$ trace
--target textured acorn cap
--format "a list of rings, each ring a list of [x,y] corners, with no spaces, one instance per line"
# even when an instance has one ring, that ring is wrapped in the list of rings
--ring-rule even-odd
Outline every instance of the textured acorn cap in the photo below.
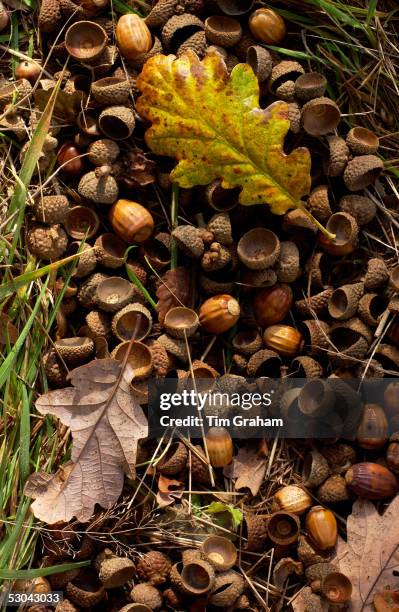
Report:
[[[357,310],[360,299],[364,292],[364,283],[356,283],[341,286],[334,290],[328,302],[328,309],[329,313],[334,319],[342,321],[343,320],[347,320],[354,316]]]
[[[145,380],[149,377],[152,371],[152,354],[148,346],[139,341],[134,341],[130,344],[130,340],[118,344],[111,353],[111,358],[121,362],[123,362],[126,356],[126,353],[129,352],[127,362],[135,381]]]
[[[275,268],[278,280],[281,282],[285,282],[290,283],[295,281],[299,274],[300,269],[299,254],[298,248],[294,242],[290,241],[282,241],[280,244],[280,254]]]
[[[275,88],[275,95],[280,99],[291,103],[294,99],[295,93],[295,82],[291,80],[288,80],[279,85]]]
[[[29,230],[26,238],[29,251],[38,258],[46,260],[57,260],[65,253],[68,242],[67,236],[64,230],[58,225],[52,225],[48,227],[39,225],[35,225]]]
[[[249,377],[257,377],[261,376],[278,377],[280,372],[281,358],[276,352],[268,349],[262,349],[253,354],[249,360],[247,366],[247,372]]]
[[[55,31],[61,23],[62,16],[60,6],[58,0],[43,0],[40,5],[39,22],[39,30],[44,33],[47,33]]]
[[[161,36],[163,45],[168,49],[175,50],[176,42],[178,40],[183,40],[188,38],[198,31],[200,30],[204,30],[204,23],[197,17],[188,13],[185,13],[180,15],[173,15],[166,23],[162,30]]]
[[[95,560],[95,567],[98,573],[99,578],[105,589],[121,587],[122,586],[132,579],[135,573],[135,567],[133,562],[129,558],[113,555],[111,549],[106,549],[100,553]]]
[[[216,535],[209,535],[201,545],[201,555],[206,560],[214,567],[216,571],[225,571],[230,569],[235,565],[237,558],[237,550],[232,541],[225,537]]]
[[[297,553],[299,558],[304,564],[306,566],[311,566],[317,563],[323,563],[329,560],[332,556],[332,552],[321,551],[316,549],[312,542],[309,541],[304,535],[300,535],[298,539]]]
[[[171,365],[171,359],[168,354],[164,346],[156,341],[150,341],[149,346],[153,360],[153,369],[156,376],[161,377],[165,377]]]
[[[303,317],[311,317],[314,312],[317,316],[323,314],[326,309],[330,299],[333,294],[333,287],[329,287],[321,292],[308,298],[304,298],[295,302],[295,306],[299,314]]]
[[[310,591],[310,592],[305,594],[304,598],[305,602],[305,608],[304,608],[306,612],[323,612],[323,606],[322,601],[320,596]]]
[[[337,566],[330,562],[321,561],[312,565],[305,570],[305,574],[308,582],[318,581],[322,581],[326,576],[333,572],[337,571]]]
[[[163,27],[170,18],[174,15],[176,6],[177,4],[177,0],[158,0],[149,13],[146,17],[145,20],[146,25],[150,28],[158,28]]]
[[[327,348],[330,348],[329,339],[329,325],[324,321],[313,319],[302,321],[302,332],[304,336],[305,342],[308,347],[308,351],[311,356],[324,355]]]
[[[122,341],[129,341],[133,335],[137,341],[142,340],[150,333],[152,325],[152,317],[150,312],[144,305],[137,303],[127,305],[116,313],[112,321],[112,331],[117,338]]]
[[[228,571],[221,573],[216,576],[210,599],[210,603],[214,606],[226,609],[233,605],[239,596],[243,593],[245,585],[243,576],[232,570],[228,570]]]
[[[172,235],[181,250],[188,256],[194,258],[199,258],[202,256],[204,249],[204,245],[200,231],[196,227],[189,225],[181,225],[173,230]]]
[[[370,222],[375,217],[377,209],[376,205],[370,198],[363,196],[354,194],[345,196],[339,201],[339,207],[341,211],[348,213],[354,217],[359,225],[364,225]]]
[[[119,610],[119,612],[152,612],[152,608],[151,608],[147,605],[139,603],[129,603]]]
[[[85,206],[75,206],[68,209],[66,214],[66,218],[64,224],[65,229],[69,236],[78,240],[88,239],[94,236],[98,230],[100,222],[99,218],[96,212],[90,208]]]
[[[349,158],[349,149],[344,139],[340,138],[339,136],[334,135],[326,137],[329,147],[329,158],[325,165],[327,175],[331,177],[336,177],[342,175]]]
[[[332,445],[325,445],[321,450],[323,456],[325,456],[335,473],[339,473],[346,470],[351,465],[356,462],[356,450],[348,444],[343,442],[339,442]]]
[[[215,581],[215,571],[211,564],[202,559],[195,559],[185,563],[181,571],[181,579],[184,590],[186,593],[194,596],[198,596],[211,590]]]
[[[75,365],[87,361],[94,352],[94,343],[92,339],[85,337],[73,337],[69,338],[65,338],[61,340],[58,340],[53,344],[58,353],[67,365]]]
[[[78,612],[78,608],[71,602],[67,599],[63,599],[62,601],[57,604],[56,611],[59,612]],[[56,590],[59,590],[55,588],[57,587],[52,587]],[[39,611],[42,612],[42,610]]]
[[[330,471],[327,461],[322,454],[315,450],[312,450],[305,458],[302,473],[302,481],[304,486],[311,488],[319,486],[328,478]]]
[[[86,315],[85,320],[92,338],[101,337],[109,337],[111,333],[111,322],[110,318],[108,314],[99,310],[92,310]]]
[[[266,287],[273,286],[277,281],[277,275],[274,269],[268,268],[264,270],[255,270],[245,269],[241,277],[241,282],[244,286],[255,287]]]
[[[320,221],[323,222],[327,220],[331,216],[332,212],[330,206],[329,200],[328,185],[320,185],[312,190],[309,196],[308,201],[308,207],[313,215]]]
[[[182,552],[182,562],[183,566],[186,564],[201,558],[201,551],[198,549],[187,549]]]
[[[301,129],[301,110],[299,105],[295,102],[288,103],[288,118],[290,122],[290,130],[295,134],[299,133]]]
[[[358,191],[374,183],[381,173],[383,169],[383,161],[374,155],[363,155],[355,157],[347,163],[343,176],[346,187],[351,191]]]
[[[65,591],[68,598],[75,604],[80,607],[85,608],[91,607],[97,605],[101,601],[102,601],[106,593],[106,592],[103,586],[97,586],[95,591],[91,590],[85,590],[88,588],[84,586],[81,587],[76,585],[75,582],[69,582],[66,586]]]
[[[177,474],[183,470],[186,467],[188,458],[188,450],[184,443],[178,441],[170,445],[166,453],[157,464],[157,471],[167,476],[172,476]]]
[[[212,272],[220,270],[226,266],[231,260],[231,253],[230,249],[224,246],[217,242],[213,242],[209,247],[204,253],[201,260],[201,267],[207,272]]]
[[[327,81],[323,74],[315,72],[310,72],[299,75],[295,82],[295,95],[301,100],[306,102],[314,98],[322,97],[324,95],[327,85]]]
[[[336,235],[332,241],[322,235],[319,241],[321,248],[328,253],[335,255],[344,255],[353,252],[357,243],[359,228],[355,218],[349,214],[344,212],[339,212],[333,214],[328,220],[326,226],[327,230]]]
[[[358,313],[361,318],[366,324],[374,327],[377,326],[386,308],[386,301],[380,294],[376,293],[365,293],[359,301],[358,309]]]
[[[396,265],[391,269],[390,274],[390,284],[394,291],[399,292],[399,265]]]
[[[364,285],[366,290],[373,290],[378,288],[389,280],[389,272],[386,265],[384,260],[380,258],[371,258],[368,262],[366,276],[365,274]]]
[[[112,233],[105,233],[98,237],[95,242],[95,247],[98,261],[104,266],[113,269],[121,267],[125,262],[125,257],[126,245],[119,237]]]
[[[184,307],[177,306],[171,309],[166,313],[164,321],[164,326],[168,334],[176,338],[184,339],[185,337],[189,337],[193,335],[199,326],[199,319],[197,314],[194,310]]]
[[[111,164],[116,160],[119,155],[120,151],[119,145],[114,141],[110,139],[104,138],[95,141],[91,143],[88,149],[88,158],[94,165],[99,166]]]
[[[340,111],[336,103],[330,99],[325,97],[319,97],[311,100],[305,104],[302,110],[302,124],[305,131],[312,136],[321,136],[329,133],[335,130],[339,123],[341,116]]]
[[[81,278],[91,273],[96,268],[97,260],[96,251],[89,244],[76,241],[72,241],[69,245],[66,255],[69,256],[73,255],[79,252],[79,256],[74,263],[75,267],[72,276],[76,278]]]
[[[135,117],[133,111],[126,106],[114,105],[116,106],[110,106],[101,112],[98,121],[98,126],[105,136],[117,141],[126,139],[130,137],[135,127]]]
[[[330,353],[329,356],[332,363],[339,365],[355,365],[356,361],[364,358],[368,350],[369,344],[365,338],[356,331],[348,328],[348,326],[342,323],[335,326],[331,329],[330,336],[333,346],[338,351],[335,353]]]
[[[113,313],[123,308],[132,301],[134,296],[133,285],[126,279],[117,276],[113,277],[108,277],[100,281],[95,291],[94,300],[98,308]]]
[[[263,47],[259,45],[253,45],[248,48],[246,58],[246,63],[250,65],[258,79],[259,82],[264,82],[270,77],[273,65],[272,58],[268,50]]]
[[[255,329],[248,330],[244,330],[240,331],[233,337],[232,342],[233,349],[237,352],[246,355],[252,355],[261,349],[263,344],[262,337],[260,333]]]
[[[134,586],[130,594],[132,600],[136,603],[140,603],[148,606],[152,610],[159,610],[162,606],[162,597],[159,591],[154,586],[145,583],[141,583]]]
[[[79,21],[70,25],[65,34],[65,45],[68,52],[73,58],[82,61],[86,61],[91,60],[99,56],[105,48],[108,38],[104,29],[98,24],[92,21]]]
[[[288,212],[284,215],[283,222],[283,230],[289,232],[296,234],[299,229],[316,234],[318,230],[316,225],[312,221],[309,216],[299,209],[293,209]]]
[[[69,205],[68,200],[65,196],[59,195],[54,195],[50,196],[43,196],[35,201],[33,208],[36,219],[41,222],[49,224],[54,224],[61,223],[65,220]]]
[[[261,270],[273,266],[279,258],[280,252],[280,242],[276,234],[270,230],[263,228],[254,228],[244,234],[238,242],[237,251],[238,256],[242,263],[252,270]]]
[[[43,362],[46,375],[47,379],[49,383],[52,388],[62,388],[67,386],[67,370],[59,358],[55,349],[51,348],[50,350],[46,352],[43,356]]]
[[[293,358],[291,363],[289,372],[294,375],[298,378],[317,378],[322,377],[323,369],[319,362],[312,358],[304,355]]]
[[[225,14],[235,16],[242,15],[250,11],[254,3],[254,0],[216,0],[216,3],[219,9]]]
[[[387,344],[380,344],[376,350],[376,355],[378,360],[384,367],[387,366],[386,369],[395,370],[399,367],[399,350],[395,347],[391,346]]]
[[[220,212],[212,216],[207,225],[208,231],[212,233],[214,236],[215,241],[228,246],[233,243],[231,223],[228,213],[224,212]]]
[[[291,81],[295,82],[298,77],[305,72],[302,66],[298,62],[290,60],[285,60],[280,62],[273,66],[271,73],[269,82],[271,88],[273,92],[285,81]]]
[[[363,127],[353,127],[348,133],[346,140],[347,145],[349,146],[353,153],[360,155],[367,155],[374,154],[377,152],[379,145],[379,137],[372,131]]]
[[[129,60],[129,65],[133,68],[138,69],[136,70],[141,70],[145,63],[152,57],[163,52],[163,48],[160,39],[153,35],[153,44],[151,48],[148,52],[138,55],[134,58]],[[134,94],[137,92],[133,92]],[[205,37],[204,42],[205,44]]]
[[[91,88],[94,99],[101,104],[123,104],[128,100],[130,91],[129,82],[125,77],[125,79],[112,76],[110,77],[105,77],[92,83]]]
[[[224,15],[215,15],[208,17],[205,21],[205,33],[207,41],[223,47],[232,47],[239,41],[242,35],[242,29],[238,20]]]
[[[98,176],[94,170],[83,175],[79,181],[78,192],[85,198],[99,204],[105,204],[110,205],[117,201],[119,191],[117,182],[111,175],[107,174]]]
[[[318,499],[322,504],[326,504],[339,502],[348,500],[350,497],[349,492],[346,485],[345,479],[341,475],[337,474],[333,474],[320,486],[318,490],[316,495]]]
[[[191,465],[192,479],[193,483],[203,484],[207,486],[211,485],[210,474],[210,468],[206,459],[205,454],[201,446],[197,445],[196,444],[195,448],[198,454],[205,460],[203,461],[199,458],[195,452],[191,452]]]
[[[263,550],[268,536],[267,531],[267,520],[264,516],[252,514],[246,514],[244,518],[244,529],[246,532],[247,541],[246,548],[249,551],[254,551],[254,552]]]
[[[81,285],[78,291],[77,297],[82,306],[86,308],[95,308],[95,303],[94,298],[96,290],[101,281],[102,281],[110,277],[106,274],[100,273],[94,273],[85,280]]]
[[[171,568],[171,563],[169,558],[160,551],[152,550],[144,555],[137,564],[137,573],[140,579],[145,581],[154,586],[166,582]]]

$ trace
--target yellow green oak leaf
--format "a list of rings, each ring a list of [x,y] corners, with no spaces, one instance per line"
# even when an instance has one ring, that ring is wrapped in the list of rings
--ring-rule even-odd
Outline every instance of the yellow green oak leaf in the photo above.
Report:
[[[287,154],[283,151],[284,140],[290,126],[287,103],[278,101],[265,109],[259,108],[259,87],[257,78],[248,64],[237,64],[229,75],[222,57],[217,53],[209,53],[201,62],[195,53],[189,51],[177,59],[173,56],[156,55],[148,60],[137,80],[137,85],[141,93],[136,105],[138,113],[152,124],[145,134],[146,143],[152,151],[159,155],[175,157],[178,162],[171,174],[171,179],[184,189],[207,184],[219,178],[223,188],[241,188],[239,200],[242,205],[268,204],[274,214],[282,215],[290,209],[301,208],[321,230],[331,236],[306,209],[301,199],[308,195],[311,183],[310,168],[312,162],[307,148],[298,148]]]

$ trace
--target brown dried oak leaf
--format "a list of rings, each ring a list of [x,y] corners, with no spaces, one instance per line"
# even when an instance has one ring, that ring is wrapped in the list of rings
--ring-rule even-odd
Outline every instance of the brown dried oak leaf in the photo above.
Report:
[[[42,415],[51,414],[59,418],[64,425],[70,427],[73,438],[73,447],[71,461],[65,465],[54,475],[41,472],[32,475],[26,485],[25,494],[34,498],[32,509],[37,518],[50,524],[60,521],[70,521],[73,517],[82,522],[87,522],[93,513],[95,504],[107,509],[115,503],[122,492],[124,473],[131,478],[135,478],[135,468],[138,439],[146,437],[148,432],[147,422],[144,413],[134,397],[130,384],[132,377],[127,368],[123,370],[119,362],[107,358],[95,360],[71,371],[69,377],[73,386],[44,394],[36,402],[36,408]]]
[[[190,273],[185,267],[178,267],[168,271],[163,275],[161,284],[157,290],[156,295],[158,299],[157,308],[159,323],[163,324],[167,312],[173,307],[178,306],[187,305],[190,294]]]
[[[351,612],[374,612],[373,599],[375,594],[386,589],[398,589],[399,585],[399,496],[396,496],[381,516],[375,506],[370,501],[360,500],[355,502],[347,522],[347,542],[339,538],[334,562],[338,564],[341,571],[351,580],[353,588],[350,608]]]
[[[234,487],[237,492],[244,489],[249,489],[254,497],[256,496],[263,481],[266,469],[266,460],[264,456],[260,456],[256,451],[250,448],[241,447],[234,458],[232,463],[224,469],[224,475],[231,479],[236,479]]]

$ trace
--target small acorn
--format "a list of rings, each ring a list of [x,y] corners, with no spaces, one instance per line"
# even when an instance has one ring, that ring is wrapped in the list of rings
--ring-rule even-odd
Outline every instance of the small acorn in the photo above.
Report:
[[[159,551],[153,550],[144,555],[137,564],[137,573],[141,580],[147,582],[153,586],[156,586],[163,583],[167,580],[171,567],[171,563],[168,557]]]
[[[83,170],[84,164],[79,152],[74,143],[68,142],[64,142],[58,151],[57,156],[57,160],[60,167],[61,171],[64,175],[72,177],[79,176]]]
[[[321,503],[325,504],[346,501],[350,498],[349,491],[348,491],[344,477],[339,474],[333,474],[324,481],[320,486],[317,491],[317,497]]]
[[[363,462],[351,466],[345,475],[347,486],[357,495],[362,498],[372,500],[379,500],[391,497],[398,491],[398,481],[392,472],[380,464],[368,462]]]
[[[293,296],[290,286],[286,284],[277,284],[270,288],[261,289],[256,295],[254,300],[253,307],[257,323],[262,327],[276,324],[283,320],[288,314],[292,306]]]
[[[286,35],[286,27],[283,18],[270,8],[259,8],[250,15],[248,23],[251,33],[255,39],[266,44],[276,45],[282,42]]]
[[[130,596],[132,600],[136,603],[143,604],[148,607],[152,610],[157,611],[162,607],[162,597],[159,591],[153,586],[149,584],[145,583],[140,583],[135,585],[131,591]]]
[[[92,163],[97,166],[100,166],[112,164],[117,158],[120,152],[119,145],[115,141],[105,138],[99,139],[90,144],[88,151],[88,157],[91,162]]]
[[[23,60],[16,66],[15,71],[15,77],[18,79],[26,79],[32,83],[34,83],[37,79],[41,73],[41,68],[40,64],[36,61],[32,60]],[[1,18],[1,10],[0,12],[0,20]],[[0,26],[0,31],[2,29]]]
[[[117,235],[129,244],[143,242],[149,238],[153,231],[154,225],[154,221],[152,216],[148,210],[138,203],[130,200],[120,199],[112,207],[109,214],[109,218],[113,229]]]
[[[284,510],[299,515],[303,514],[312,504],[312,500],[309,494],[302,488],[296,485],[288,485],[278,490],[273,498],[272,511]]]
[[[231,463],[233,456],[233,444],[232,439],[228,431],[222,427],[211,427],[206,434],[206,443],[211,464],[215,467],[223,467]]]
[[[83,197],[98,204],[104,204],[111,205],[117,200],[119,191],[117,183],[113,176],[110,175],[111,169],[109,166],[101,166],[94,171],[90,171],[82,176],[79,182],[78,191]]]
[[[218,574],[215,579],[210,598],[210,602],[213,606],[227,609],[234,604],[238,598],[243,592],[245,584],[243,576],[232,570],[228,570],[228,571]]]
[[[314,506],[307,515],[306,520],[306,528],[309,535],[316,545],[316,546],[322,550],[326,550],[335,546],[338,535],[337,523],[334,514],[329,510],[320,506]]]
[[[240,306],[236,299],[229,295],[222,294],[211,297],[202,304],[199,311],[199,318],[200,324],[205,331],[212,334],[219,334],[223,333],[235,325],[239,318],[240,314]]]
[[[42,196],[35,201],[33,209],[37,220],[43,223],[50,224],[54,224],[63,223],[66,217],[69,206],[68,199],[64,196],[52,195],[50,196]]]
[[[124,585],[133,578],[135,571],[134,563],[128,557],[120,557],[113,554],[111,550],[106,548],[95,558],[95,566],[98,572],[99,578],[103,585],[106,589],[119,587]]]
[[[173,238],[177,243],[180,249],[189,257],[196,259],[202,257],[204,250],[204,244],[202,239],[200,230],[194,226],[188,225],[180,225],[172,231]]]
[[[270,325],[264,330],[263,339],[266,346],[275,351],[282,356],[289,357],[293,357],[299,353],[303,344],[303,338],[301,333],[293,327],[286,325]]]
[[[152,45],[152,36],[144,20],[139,16],[133,13],[128,13],[120,17],[117,23],[115,33],[121,55],[128,60],[133,60],[138,56],[149,51]]]
[[[157,470],[162,474],[169,476],[175,475],[182,471],[186,467],[188,459],[188,451],[186,446],[181,442],[176,442],[171,444],[166,454],[162,456],[161,460],[157,464]]]

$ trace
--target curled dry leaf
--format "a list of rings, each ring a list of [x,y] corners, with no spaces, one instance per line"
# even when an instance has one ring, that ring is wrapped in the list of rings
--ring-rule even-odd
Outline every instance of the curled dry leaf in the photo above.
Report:
[[[129,151],[118,160],[113,166],[113,171],[114,175],[118,180],[129,188],[142,187],[150,184],[155,181],[155,169],[156,165],[154,161],[149,159],[146,153],[141,149],[137,147],[134,150]]]
[[[396,496],[382,515],[379,514],[374,504],[365,500],[358,500],[353,504],[352,513],[347,520],[347,542],[339,538],[334,562],[339,565],[341,571],[351,580],[353,588],[351,603],[351,612],[374,612],[373,599],[376,594],[387,589],[397,589],[399,582],[398,578],[399,568],[399,496]]]
[[[73,438],[71,462],[63,466],[56,474],[36,473],[29,478],[24,493],[34,498],[32,509],[37,518],[50,524],[60,521],[66,522],[75,517],[82,522],[88,521],[94,510],[95,503],[106,509],[115,503],[122,491],[124,474],[134,479],[138,439],[146,437],[148,432],[146,418],[140,406],[135,400],[130,386],[131,376],[126,368],[122,371],[121,364],[111,359],[99,359],[72,370],[69,377],[73,386],[44,394],[36,402],[36,408],[42,415],[51,414],[59,418],[64,425],[70,427]]]
[[[254,449],[241,447],[236,455],[233,459],[233,462],[224,469],[225,476],[231,479],[236,479],[234,487],[236,491],[240,491],[244,489],[249,489],[254,497],[256,496],[263,481],[266,469],[266,458],[258,454]]]
[[[82,91],[68,92],[61,90],[58,92],[53,114],[54,117],[61,119],[64,124],[70,122],[75,124],[76,117],[83,108],[86,97],[85,93]],[[54,88],[51,88],[46,90],[40,89],[35,92],[35,102],[38,108],[43,111],[52,93]]]
[[[168,478],[160,474],[158,481],[158,485],[157,502],[159,507],[162,508],[174,503],[174,501],[182,498],[184,487],[184,482]]]
[[[17,329],[13,323],[11,322],[9,317],[7,314],[0,312],[0,345],[5,345],[8,341],[12,346],[17,341],[19,334]]]
[[[159,322],[163,324],[166,314],[172,307],[177,306],[187,305],[188,303],[190,292],[190,274],[187,268],[182,267],[178,267],[167,271],[162,277],[162,281],[156,293],[158,299],[157,308]]]
[[[303,566],[300,561],[296,561],[290,557],[286,557],[278,561],[273,571],[273,582],[276,587],[280,590],[282,590],[288,577],[292,574],[301,575],[303,572]]]

